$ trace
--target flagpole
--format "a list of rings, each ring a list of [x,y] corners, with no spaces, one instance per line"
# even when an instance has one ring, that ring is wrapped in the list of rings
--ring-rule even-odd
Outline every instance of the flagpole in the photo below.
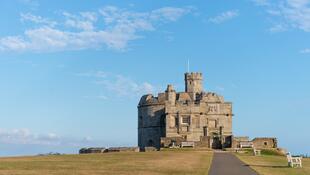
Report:
[[[187,71],[189,74],[190,68],[190,63],[188,58],[187,65]]]

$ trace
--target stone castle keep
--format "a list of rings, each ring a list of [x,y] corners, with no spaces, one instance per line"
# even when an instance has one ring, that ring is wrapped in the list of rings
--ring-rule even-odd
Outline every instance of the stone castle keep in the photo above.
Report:
[[[195,142],[195,145],[203,146],[216,149],[220,148],[231,147],[232,143],[232,102],[225,102],[223,97],[217,94],[203,91],[203,78],[202,73],[185,73],[185,92],[176,92],[172,85],[168,85],[167,90],[163,93],[159,93],[157,98],[152,95],[146,95],[141,98],[138,107],[138,145],[140,148],[153,146],[157,148],[166,147],[172,144],[176,145],[186,141]]]
[[[232,119],[233,115],[231,102],[226,102],[223,97],[215,93],[209,92],[205,92],[203,89],[203,78],[202,73],[185,73],[185,92],[176,92],[172,85],[168,85],[166,91],[158,94],[158,98],[150,94],[142,96],[138,105],[138,145],[142,150],[146,147],[154,147],[158,149],[162,147],[180,146],[183,143],[189,143],[194,144],[195,147],[205,147],[215,149],[238,147],[241,142],[250,142],[249,140],[234,138],[232,132]],[[276,138],[257,138],[256,145],[262,145],[266,147],[276,147]]]

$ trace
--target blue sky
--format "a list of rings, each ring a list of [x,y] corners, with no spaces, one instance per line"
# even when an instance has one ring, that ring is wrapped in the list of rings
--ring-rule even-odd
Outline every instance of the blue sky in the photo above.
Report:
[[[310,0],[241,0],[237,1],[219,0],[215,1],[209,0],[204,1],[192,0],[184,1],[176,0],[146,1],[131,0],[127,1],[84,1],[70,0],[64,1],[6,0],[1,2],[0,11],[0,99],[0,140],[1,156],[33,154],[49,152],[76,153],[79,148],[85,146],[133,146],[137,144],[137,104],[141,95],[147,93],[157,93],[164,90],[167,84],[174,84],[178,91],[184,91],[183,75],[186,70],[186,62],[190,59],[190,70],[203,72],[205,90],[219,93],[224,96],[225,100],[233,102],[234,118],[233,122],[234,134],[238,136],[247,135],[251,137],[274,136],[278,138],[280,148],[284,147],[294,153],[310,153],[309,127],[310,119],[310,82]]]

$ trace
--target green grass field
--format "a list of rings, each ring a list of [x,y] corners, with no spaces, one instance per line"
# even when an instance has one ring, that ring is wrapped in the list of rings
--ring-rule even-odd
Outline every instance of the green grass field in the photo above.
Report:
[[[310,160],[309,158],[305,159],[302,160],[303,166],[303,168],[291,168],[287,166],[287,160],[285,156],[267,155],[257,156],[253,156],[249,154],[237,154],[237,157],[247,164],[257,172],[261,175],[310,175]]]
[[[203,175],[208,174],[212,157],[212,152],[200,151],[164,151],[160,152],[134,153],[135,152],[122,153],[110,153],[102,154],[80,155],[41,156],[28,157],[0,158],[0,175],[76,175],[117,174],[130,174],[134,175],[143,174],[151,175],[164,174],[184,174]]]
[[[22,157],[0,158],[0,175],[95,175],[108,174],[145,175],[177,174],[192,175],[207,175],[212,161],[212,152],[208,151],[180,150],[167,150],[158,152],[136,153],[132,152],[99,154],[79,155],[40,156],[26,157]],[[239,159],[240,159],[256,171],[261,175],[310,175],[310,159],[303,159],[303,168],[288,168],[286,157],[282,156],[272,155],[253,156],[250,154],[236,154]]]

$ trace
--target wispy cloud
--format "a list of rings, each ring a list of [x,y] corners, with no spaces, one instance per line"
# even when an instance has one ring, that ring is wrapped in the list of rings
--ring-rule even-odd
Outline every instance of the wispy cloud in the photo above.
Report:
[[[8,36],[0,38],[0,51],[23,51],[46,52],[51,52],[67,50],[96,49],[103,48],[107,48],[120,51],[127,49],[129,42],[135,40],[142,38],[142,32],[153,31],[160,25],[170,22],[174,22],[183,16],[191,12],[192,8],[165,7],[146,12],[136,12],[112,6],[106,6],[96,11],[80,12],[77,14],[73,14],[66,12],[62,12],[62,20],[56,21],[29,13],[21,13],[21,20],[25,22],[32,22],[39,26],[25,30],[23,35]],[[104,22],[103,25],[99,22]]]
[[[147,82],[138,83],[129,78],[122,75],[116,75],[110,79],[106,79],[98,81],[97,80],[97,84],[99,84],[103,85],[104,89],[105,89],[111,92],[116,96],[121,97],[136,97],[145,94],[153,93],[155,91],[155,87],[149,83]]]
[[[284,16],[283,17],[287,19],[290,24],[294,27],[298,28],[307,32],[310,32],[310,13],[309,0],[287,0],[287,5],[283,7],[282,8],[283,14]]]
[[[89,71],[91,72],[82,73],[74,74],[78,76],[88,77],[92,78],[92,82],[102,87],[103,89],[103,93],[102,91],[100,95],[94,96],[84,96],[84,98],[101,99],[105,100],[108,99],[117,97],[120,98],[135,98],[141,96],[145,94],[152,94],[157,92],[160,89],[148,82],[138,82],[127,76],[116,74],[111,73],[107,73],[103,71]]]
[[[51,19],[44,18],[40,16],[36,16],[30,13],[22,13],[20,14],[21,20],[22,22],[26,22],[28,21],[39,24],[46,25],[53,27],[57,25],[57,22],[55,21],[49,20]]]
[[[214,23],[219,24],[232,19],[238,16],[239,16],[239,14],[238,10],[232,10],[224,12],[223,12],[220,14],[214,17],[210,18],[209,19],[210,22]]]
[[[267,13],[273,17],[273,23],[279,23],[270,29],[276,29],[274,30],[270,30],[271,32],[280,31],[284,31],[283,25],[286,29],[289,28],[294,28],[302,30],[306,32],[310,32],[310,1],[308,0],[282,0],[278,1],[269,1],[265,1],[266,3],[265,7],[264,7]]]
[[[269,29],[270,32],[275,33],[279,32],[283,32],[287,30],[287,27],[282,24],[277,24],[273,26]]]
[[[305,54],[310,54],[310,48],[308,48],[301,50],[300,53]]]
[[[1,129],[0,127],[0,143],[3,144],[12,144],[33,145],[44,145],[49,146],[66,145],[73,146],[82,145],[90,141],[87,136],[84,138],[78,139],[72,138],[62,137],[54,133],[42,134],[38,134],[34,133],[29,129],[25,128],[13,129],[7,130],[9,129]]]
[[[63,14],[66,18],[65,23],[66,26],[74,28],[80,30],[78,29],[85,31],[93,31],[95,28],[94,24],[97,20],[97,14],[93,12],[82,12],[78,15],[74,15],[67,12],[63,12]]]

